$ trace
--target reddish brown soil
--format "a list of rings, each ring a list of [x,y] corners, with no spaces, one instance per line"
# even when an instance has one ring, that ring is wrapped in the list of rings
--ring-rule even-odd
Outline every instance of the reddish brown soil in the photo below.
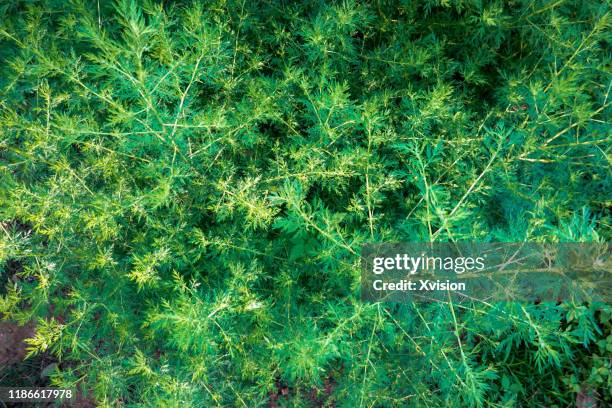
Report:
[[[11,322],[0,322],[0,369],[18,362],[22,361],[26,354],[26,345],[24,340],[34,335],[34,323],[29,323],[24,326],[20,326]]]

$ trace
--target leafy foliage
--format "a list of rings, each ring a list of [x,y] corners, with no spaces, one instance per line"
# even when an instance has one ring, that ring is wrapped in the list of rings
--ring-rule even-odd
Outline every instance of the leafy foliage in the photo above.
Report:
[[[359,301],[359,248],[363,243],[390,241],[609,241],[611,175],[609,170],[610,10],[607,2],[522,0],[484,2],[468,0],[302,2],[229,0],[170,2],[122,0],[115,2],[35,0],[0,4],[0,122],[0,261],[4,267],[0,312],[9,320],[38,322],[35,336],[28,340],[30,354],[52,353],[60,363],[50,377],[53,385],[77,387],[103,406],[265,406],[273,400],[288,406],[309,406],[318,401],[339,406],[568,406],[586,386],[604,402],[612,402],[610,304],[468,304],[400,305],[364,304]]]

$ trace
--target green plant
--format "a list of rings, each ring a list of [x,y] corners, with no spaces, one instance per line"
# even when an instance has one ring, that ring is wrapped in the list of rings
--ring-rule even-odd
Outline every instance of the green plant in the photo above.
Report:
[[[306,406],[320,404],[343,406],[568,406],[587,383],[603,402],[610,402],[610,304],[473,304],[391,305],[362,303],[359,299],[359,250],[363,243],[391,241],[609,241],[610,172],[609,167],[609,3],[593,1],[387,1],[299,2],[257,1],[99,2],[36,0],[1,4],[0,43],[0,261],[4,266],[0,311],[7,320],[38,323],[36,333],[29,341],[29,354],[50,353],[60,362],[50,379],[53,385],[76,387],[103,406]]]

